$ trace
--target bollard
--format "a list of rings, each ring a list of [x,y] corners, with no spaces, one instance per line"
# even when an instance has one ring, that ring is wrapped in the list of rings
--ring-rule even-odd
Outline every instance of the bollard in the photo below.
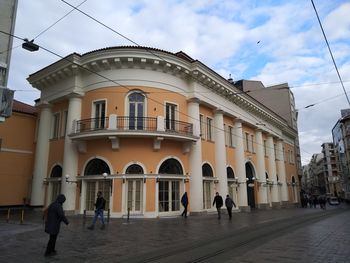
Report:
[[[10,214],[10,208],[8,208],[7,216],[6,220],[7,224],[9,222]]]
[[[86,222],[86,209],[84,209],[83,214],[83,224],[87,223]]]
[[[21,212],[21,218],[20,223],[23,224],[24,218],[24,209],[22,209]]]
[[[130,207],[128,207],[127,220],[128,221],[129,221],[130,213]]]
[[[110,209],[108,209],[107,212],[107,223],[109,223],[110,215]]]

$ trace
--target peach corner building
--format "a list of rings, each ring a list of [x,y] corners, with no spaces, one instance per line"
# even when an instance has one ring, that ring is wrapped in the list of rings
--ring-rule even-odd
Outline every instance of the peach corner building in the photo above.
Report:
[[[35,106],[38,112],[30,200],[30,206],[47,206],[61,192],[68,198],[64,205],[65,210],[76,214],[93,213],[97,190],[103,192],[111,217],[125,217],[128,213],[133,217],[150,218],[179,215],[182,210],[180,199],[184,191],[189,194],[189,214],[215,211],[212,202],[216,191],[224,197],[228,194],[232,196],[240,211],[248,211],[252,208],[262,208],[281,207],[298,203],[299,196],[298,173],[295,158],[295,142],[298,138],[298,132],[283,118],[245,92],[235,86],[233,81],[225,79],[205,65],[182,52],[174,53],[146,47],[110,47],[82,54],[74,53],[30,75],[27,80],[42,93]]]

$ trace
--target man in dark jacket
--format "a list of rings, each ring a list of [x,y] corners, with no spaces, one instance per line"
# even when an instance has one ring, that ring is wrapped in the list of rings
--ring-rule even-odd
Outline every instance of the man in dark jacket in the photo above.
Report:
[[[184,207],[184,212],[183,210],[182,217],[183,215],[186,219],[187,215],[188,199],[187,192],[185,192],[182,197],[181,199],[181,203]]]
[[[51,203],[47,210],[47,218],[45,224],[45,232],[49,234],[50,236],[47,246],[45,254],[45,256],[51,256],[56,254],[55,246],[57,237],[60,230],[60,223],[63,221],[66,225],[70,224],[65,216],[62,205],[65,201],[66,199],[64,195],[60,194],[57,198],[55,202]]]
[[[230,197],[231,196],[227,195],[225,201],[225,205],[227,209],[230,221],[232,218],[232,210],[233,206],[236,207],[235,203],[234,202]]]
[[[105,204],[106,202],[102,195],[102,192],[98,190],[97,197],[95,205],[95,213],[92,224],[88,228],[88,229],[93,230],[98,217],[99,215],[102,224],[101,229],[104,229],[105,226],[103,213],[105,208]]]
[[[221,208],[223,205],[223,198],[218,194],[220,193],[216,192],[216,195],[213,202],[213,207],[215,203],[216,204],[216,208],[218,213],[218,219],[222,218],[221,217]]]

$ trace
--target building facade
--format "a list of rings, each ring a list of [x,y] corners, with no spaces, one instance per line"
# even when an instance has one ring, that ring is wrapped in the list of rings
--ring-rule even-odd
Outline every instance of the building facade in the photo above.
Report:
[[[297,131],[291,128],[286,121],[268,108],[240,90],[234,85],[200,62],[191,58],[183,52],[173,53],[155,49],[139,47],[114,47],[94,51],[81,55],[74,53],[29,76],[28,81],[42,93],[36,105],[40,112],[33,175],[31,205],[40,206],[49,204],[60,191],[68,197],[63,209],[77,213],[92,213],[97,190],[104,193],[111,216],[122,217],[127,215],[143,217],[159,217],[179,214],[181,195],[186,191],[189,196],[189,209],[192,214],[213,211],[212,201],[216,191],[223,196],[230,193],[241,211],[257,208],[279,207],[298,203],[298,175],[294,154]]]
[[[10,63],[13,38],[5,34],[1,33],[0,34],[0,86],[7,87]],[[8,33],[13,34],[14,32],[16,16],[18,0],[2,0],[0,3],[0,30]]]
[[[324,174],[326,185],[326,194],[329,196],[338,196],[338,195],[341,191],[340,179],[337,166],[337,162],[334,145],[333,143],[323,143],[322,146],[322,151],[324,163]]]
[[[350,200],[350,172],[349,168],[350,160],[350,114],[349,110],[341,110],[341,118],[337,122],[333,128],[332,132],[334,147],[338,166],[339,178],[341,189],[339,195],[339,197]]]
[[[0,123],[0,184],[1,188],[0,195],[0,206],[14,206],[28,204],[31,196],[31,184],[35,151],[35,135],[37,120],[36,110],[35,107],[25,104],[15,100],[13,104],[13,112],[11,117],[6,120],[6,122]]]
[[[248,93],[252,97],[266,106],[276,113],[281,117],[287,121],[288,125],[298,133],[297,118],[298,120],[298,113],[295,106],[295,100],[294,95],[289,87],[288,83],[284,83],[272,86],[265,87],[261,81],[241,80],[234,82],[237,87],[243,91]],[[297,168],[299,183],[300,183],[303,174],[301,160],[299,141],[298,135],[295,139],[294,145],[295,147],[292,154],[294,155],[295,161]]]

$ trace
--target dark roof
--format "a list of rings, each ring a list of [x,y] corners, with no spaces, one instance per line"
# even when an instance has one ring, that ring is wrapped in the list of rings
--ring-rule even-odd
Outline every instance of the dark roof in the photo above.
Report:
[[[13,100],[13,104],[12,111],[15,112],[23,113],[27,114],[36,115],[37,112],[35,107],[24,103],[16,100]]]

